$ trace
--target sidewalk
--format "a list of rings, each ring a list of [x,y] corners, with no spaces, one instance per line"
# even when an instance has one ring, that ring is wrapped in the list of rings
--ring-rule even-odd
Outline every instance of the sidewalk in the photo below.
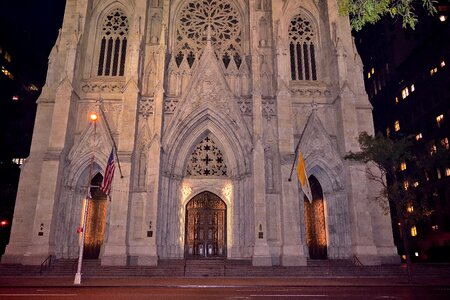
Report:
[[[270,286],[309,287],[313,286],[336,287],[340,286],[351,287],[392,286],[408,286],[407,278],[392,277],[374,278],[294,278],[290,277],[264,278],[224,278],[220,277],[208,278],[144,278],[140,277],[126,278],[92,278],[84,277],[80,287],[160,287],[187,288],[229,287],[262,286]],[[0,287],[62,287],[73,286],[74,277],[0,277]],[[427,277],[423,278],[417,277],[413,279],[413,286],[445,286],[450,287],[450,279],[437,277],[433,278]]]

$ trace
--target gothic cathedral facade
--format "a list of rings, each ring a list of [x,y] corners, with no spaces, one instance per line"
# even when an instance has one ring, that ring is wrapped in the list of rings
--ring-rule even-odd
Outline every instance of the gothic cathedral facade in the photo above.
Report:
[[[46,83],[39,98],[31,152],[22,169],[10,242],[1,261],[39,265],[49,254],[61,258],[77,258],[80,236],[77,232],[83,217],[83,205],[88,205],[85,256],[100,259],[103,265],[156,265],[159,259],[214,258],[251,260],[254,265],[304,266],[308,259],[358,258],[362,264],[380,264],[398,262],[390,219],[373,200],[381,189],[365,175],[370,166],[345,160],[345,153],[359,150],[357,138],[361,131],[373,133],[372,109],[364,90],[361,62],[352,40],[348,18],[339,15],[336,0],[67,0],[63,26],[50,56]],[[312,201],[305,200],[294,171],[297,144],[303,154],[312,194]],[[116,169],[109,201],[99,187],[114,141],[117,147]],[[92,111],[100,114],[94,127],[88,116]]]

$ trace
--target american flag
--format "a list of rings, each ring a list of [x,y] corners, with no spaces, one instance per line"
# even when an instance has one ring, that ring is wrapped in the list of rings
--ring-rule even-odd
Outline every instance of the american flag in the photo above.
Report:
[[[105,171],[105,173],[102,185],[100,188],[107,196],[109,196],[111,191],[111,187],[114,175],[115,168],[114,153],[114,149],[112,149],[109,157],[107,165]]]

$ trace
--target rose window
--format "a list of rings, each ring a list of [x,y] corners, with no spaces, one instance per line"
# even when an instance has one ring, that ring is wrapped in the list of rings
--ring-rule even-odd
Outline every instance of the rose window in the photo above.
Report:
[[[207,33],[210,29],[212,45],[217,56],[221,58],[227,67],[230,60],[233,58],[239,67],[241,60],[241,25],[239,13],[235,7],[231,2],[224,0],[192,0],[186,2],[179,15],[177,27],[177,33],[176,50],[177,62],[181,62],[184,57],[188,58],[189,65],[192,65],[195,55],[203,50],[206,44],[207,38]]]
[[[213,176],[220,177],[227,176],[227,168],[224,157],[222,152],[211,138],[207,136],[195,147],[189,159],[186,172],[188,176]]]

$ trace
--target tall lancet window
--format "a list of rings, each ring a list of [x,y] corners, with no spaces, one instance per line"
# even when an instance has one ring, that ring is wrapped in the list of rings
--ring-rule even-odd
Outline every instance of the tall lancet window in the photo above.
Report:
[[[101,29],[100,44],[100,51],[97,76],[124,76],[126,51],[127,45],[127,37],[129,29],[128,19],[124,12],[120,8],[116,8],[104,18]]]
[[[317,80],[317,75],[315,55],[315,45],[314,43],[316,38],[313,26],[312,21],[302,14],[297,14],[291,21],[289,27],[289,39],[291,74],[291,80]]]

